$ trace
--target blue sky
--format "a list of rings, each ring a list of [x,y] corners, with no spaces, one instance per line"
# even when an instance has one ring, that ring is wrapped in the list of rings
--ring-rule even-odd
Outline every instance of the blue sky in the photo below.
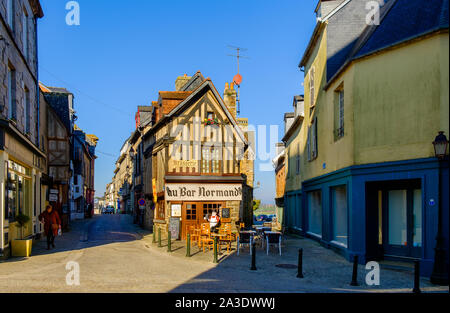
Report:
[[[135,0],[131,1],[89,0],[79,0],[81,17],[79,26],[67,26],[66,21],[66,0],[40,0],[45,16],[39,22],[39,57],[40,79],[45,85],[66,87],[75,94],[75,107],[78,117],[77,125],[88,133],[97,135],[100,139],[97,149],[95,187],[98,196],[103,195],[107,183],[111,181],[119,151],[125,139],[129,137],[135,126],[134,116],[138,105],[149,105],[158,98],[158,90],[173,90],[176,77],[186,73],[192,75],[199,70],[207,77],[211,78],[219,92],[223,92],[225,82],[231,81],[237,71],[235,59],[226,55],[233,53],[226,45],[240,46],[249,49],[245,53],[251,59],[242,60],[241,117],[247,117],[252,125],[279,125],[279,140],[282,136],[284,112],[292,111],[292,100],[294,95],[303,93],[303,74],[297,67],[315,25],[314,10],[317,0],[293,0],[273,1],[259,0],[233,1]],[[261,182],[261,188],[255,190],[255,198],[262,199],[264,203],[274,203],[275,185],[274,172],[262,172],[257,170],[255,180]]]

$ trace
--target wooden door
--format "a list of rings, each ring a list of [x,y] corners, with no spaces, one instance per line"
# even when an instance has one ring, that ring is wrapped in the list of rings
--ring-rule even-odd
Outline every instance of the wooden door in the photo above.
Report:
[[[195,202],[184,202],[182,208],[182,239],[185,240],[188,232],[191,226],[198,227],[198,216],[201,215],[199,211],[199,204]]]

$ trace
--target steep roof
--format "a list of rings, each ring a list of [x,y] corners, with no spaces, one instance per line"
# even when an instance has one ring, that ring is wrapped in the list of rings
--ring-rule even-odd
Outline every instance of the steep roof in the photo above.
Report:
[[[328,81],[325,90],[329,86],[352,61],[392,47],[416,38],[419,38],[437,31],[449,28],[449,0],[389,0],[381,10],[380,15],[380,24],[367,26],[359,37],[347,59]]]
[[[372,34],[355,55],[356,58],[375,52],[399,43],[422,36],[435,31],[449,27],[449,13],[448,8],[449,4],[449,0],[394,0],[395,3]]]
[[[205,79],[200,71],[196,71],[198,72],[180,89],[183,91],[192,91],[196,89],[202,84]]]
[[[201,85],[197,87],[194,91],[190,92],[189,96],[171,110],[168,114],[163,117],[154,125],[152,129],[143,136],[145,137],[154,132],[167,122],[171,118],[193,103],[197,98],[203,95],[208,89],[212,91],[213,94],[224,111],[227,117],[230,122],[234,127],[239,136],[246,146],[248,142],[245,138],[244,134],[234,118],[226,106],[222,98],[209,78],[206,78]]]

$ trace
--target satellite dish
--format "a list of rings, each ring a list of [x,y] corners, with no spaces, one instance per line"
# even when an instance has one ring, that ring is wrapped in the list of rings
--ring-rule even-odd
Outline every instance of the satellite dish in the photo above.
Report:
[[[238,74],[234,76],[233,81],[236,85],[240,86],[240,85],[242,82],[242,76],[239,74]]]

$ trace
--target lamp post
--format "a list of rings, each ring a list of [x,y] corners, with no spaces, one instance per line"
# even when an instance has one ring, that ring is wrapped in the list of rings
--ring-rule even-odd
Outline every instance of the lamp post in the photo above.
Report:
[[[438,229],[436,238],[435,257],[432,275],[431,275],[430,279],[431,283],[439,285],[448,285],[448,271],[446,267],[445,257],[444,240],[442,232],[442,220],[443,216],[441,198],[441,190],[438,190],[439,194]],[[438,135],[433,143],[435,152],[435,156],[439,159],[439,189],[441,186],[441,163],[446,160],[447,147],[449,142],[443,131],[440,131]]]

